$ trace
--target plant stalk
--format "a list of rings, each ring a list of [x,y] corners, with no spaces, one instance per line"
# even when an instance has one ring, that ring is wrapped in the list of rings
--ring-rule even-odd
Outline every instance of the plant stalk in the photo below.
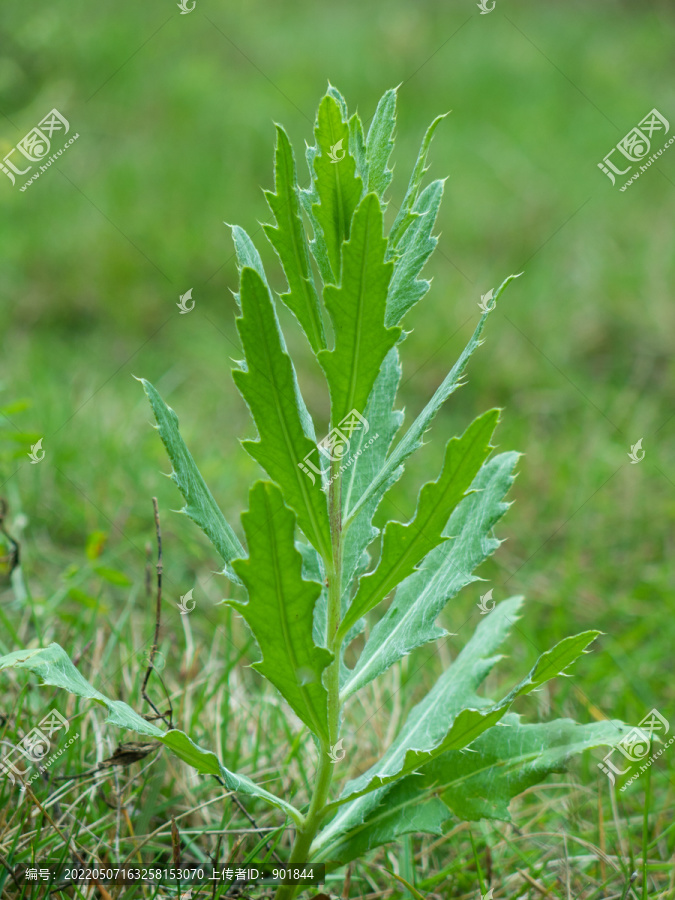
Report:
[[[320,741],[320,756],[316,779],[308,811],[302,826],[297,828],[288,865],[311,863],[308,856],[312,843],[324,816],[333,774],[334,763],[329,753],[339,739],[340,719],[339,673],[341,640],[337,637],[341,618],[342,528],[341,497],[341,482],[339,476],[334,478],[339,461],[332,460],[330,470],[331,481],[328,498],[331,535],[331,559],[326,562],[328,596],[327,611],[326,646],[335,657],[326,670],[324,682],[328,695],[328,742]],[[275,894],[274,900],[293,900],[300,885],[280,885]]]

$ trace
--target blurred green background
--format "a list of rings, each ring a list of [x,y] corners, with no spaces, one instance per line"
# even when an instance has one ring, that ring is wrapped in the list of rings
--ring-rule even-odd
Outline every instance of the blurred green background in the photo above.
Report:
[[[485,344],[470,363],[468,384],[448,402],[385,511],[403,518],[413,511],[418,483],[437,474],[445,441],[491,404],[505,407],[499,447],[524,451],[512,509],[497,532],[508,541],[482,571],[498,600],[517,592],[530,599],[514,655],[529,658],[567,633],[597,626],[607,633],[575,682],[603,713],[637,723],[651,706],[672,710],[675,688],[664,672],[675,641],[672,564],[675,476],[673,472],[675,149],[622,194],[596,167],[617,141],[654,107],[675,125],[674,11],[671,3],[497,1],[493,13],[481,16],[474,2],[294,3],[197,1],[193,13],[182,15],[171,0],[98,6],[73,0],[61,5],[39,1],[4,9],[0,71],[0,148],[3,155],[53,107],[61,111],[80,138],[24,193],[0,176],[1,254],[0,493],[11,504],[7,530],[21,533],[24,570],[40,614],[40,597],[56,616],[39,627],[68,647],[78,634],[73,605],[48,606],[70,565],[80,565],[93,532],[108,533],[107,554],[132,581],[142,577],[145,542],[153,538],[151,496],[158,495],[163,512],[166,568],[175,585],[216,567],[215,555],[190,522],[168,512],[181,506],[176,489],[159,474],[169,469],[140,386],[131,375],[148,377],[179,415],[185,438],[226,515],[236,525],[257,469],[238,444],[254,430],[228,371],[239,354],[234,324],[236,270],[227,222],[241,224],[255,239],[278,291],[286,286],[258,224],[270,218],[260,187],[271,187],[275,120],[289,130],[304,180],[303,148],[328,79],[368,121],[383,90],[401,83],[391,214],[400,201],[424,130],[435,114],[452,110],[434,139],[430,177],[448,177],[439,223],[440,245],[426,272],[433,288],[407,319],[402,400],[411,422],[453,363],[477,323],[479,297],[510,273],[523,271],[489,321]],[[301,340],[283,315],[306,397],[321,432],[327,409]],[[475,584],[449,605],[444,619],[451,632],[479,619],[475,605],[483,586]],[[44,436],[45,462],[31,466],[25,442]],[[176,301],[191,286],[196,307],[180,316]],[[644,462],[631,466],[627,451],[643,437]],[[0,594],[7,617],[16,607],[10,590]]]

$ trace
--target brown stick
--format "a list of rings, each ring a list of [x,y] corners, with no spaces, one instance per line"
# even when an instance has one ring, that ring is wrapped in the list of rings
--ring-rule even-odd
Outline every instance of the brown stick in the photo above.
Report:
[[[156,714],[156,718],[162,719],[169,728],[173,728],[172,717],[172,707],[167,693],[167,699],[169,703],[169,708],[166,713],[161,713],[149,697],[146,690],[149,679],[154,667],[154,659],[158,649],[161,615],[163,561],[162,550],[162,538],[157,497],[152,498],[157,541],[158,553],[156,566],[157,576],[156,606],[155,615],[155,628],[149,663],[143,682],[141,690],[142,697],[149,704]],[[162,680],[158,673],[162,684]]]

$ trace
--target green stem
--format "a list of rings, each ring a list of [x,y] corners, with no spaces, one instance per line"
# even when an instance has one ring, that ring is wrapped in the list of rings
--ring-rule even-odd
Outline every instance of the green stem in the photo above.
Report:
[[[320,742],[320,756],[316,779],[309,808],[303,824],[297,828],[289,860],[291,865],[311,862],[308,856],[314,838],[327,811],[327,801],[332,780],[334,764],[329,754],[330,750],[339,740],[340,717],[339,672],[341,640],[338,636],[341,614],[342,527],[341,514],[341,484],[339,476],[334,478],[337,462],[332,460],[330,472],[331,480],[328,499],[331,534],[331,558],[327,563],[327,577],[328,591],[326,645],[335,658],[327,668],[324,680],[328,695],[328,742]],[[295,885],[280,885],[273,900],[292,900],[299,887]]]

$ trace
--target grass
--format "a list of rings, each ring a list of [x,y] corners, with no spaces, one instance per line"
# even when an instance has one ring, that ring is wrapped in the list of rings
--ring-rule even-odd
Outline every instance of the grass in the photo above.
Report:
[[[12,36],[0,74],[2,155],[53,106],[63,111],[80,137],[58,167],[22,194],[3,179],[2,265],[1,405],[26,398],[29,407],[9,414],[0,435],[44,435],[45,461],[29,465],[26,442],[0,439],[0,493],[10,504],[6,530],[20,541],[26,594],[0,585],[0,653],[56,639],[80,658],[83,675],[141,710],[140,685],[152,636],[154,598],[146,589],[147,543],[153,544],[151,496],[158,496],[162,516],[166,585],[161,650],[175,721],[230,765],[289,792],[304,792],[313,762],[297,726],[249,668],[256,652],[241,622],[217,604],[228,586],[212,573],[217,563],[192,524],[169,511],[179,506],[148,408],[133,374],[150,378],[179,414],[184,435],[229,520],[235,522],[256,469],[235,440],[252,429],[229,375],[230,357],[238,358],[231,296],[236,273],[225,219],[254,230],[267,214],[259,185],[271,186],[273,120],[282,120],[299,150],[328,76],[367,117],[384,88],[402,81],[398,167],[408,169],[426,123],[440,110],[454,110],[437,132],[430,175],[450,174],[440,220],[441,242],[430,272],[435,282],[403,347],[406,419],[413,418],[450,366],[476,322],[478,298],[510,272],[524,271],[489,322],[488,345],[471,363],[468,385],[455,395],[384,512],[410,515],[422,471],[438,471],[443,447],[433,434],[462,430],[472,416],[495,404],[505,406],[499,446],[525,451],[510,511],[498,533],[509,540],[481,571],[498,600],[521,591],[529,600],[512,664],[519,667],[569,631],[599,626],[606,634],[569,678],[527,700],[529,715],[567,714],[584,721],[605,715],[636,723],[654,706],[672,721],[675,687],[666,675],[674,638],[670,522],[674,511],[672,310],[674,154],[622,194],[597,170],[597,161],[654,106],[672,119],[672,11],[655,5],[503,2],[484,17],[472,5],[345,4],[328,8],[301,1],[282,8],[265,0],[223,8],[201,1],[189,16],[156,1],[110,15],[74,2],[65,12],[40,0],[28,11],[8,10],[4,27]],[[620,897],[633,870],[635,896],[673,897],[673,753],[665,753],[654,769],[613,800],[593,758],[515,804],[512,824],[460,826],[442,836],[394,845],[376,860],[430,896],[475,898],[481,885],[500,897]],[[36,800],[20,803],[0,781],[0,855],[24,862],[61,852],[65,843],[40,807],[78,847],[124,857],[142,846],[149,859],[171,858],[170,819],[175,817],[185,860],[214,852],[221,832],[221,857],[251,853],[262,834],[286,847],[276,814],[251,806],[259,832],[214,782],[197,781],[162,751],[130,765],[72,781],[36,781]],[[474,585],[449,606],[441,620],[454,637],[433,658],[423,649],[373,689],[367,707],[353,711],[359,737],[358,769],[368,764],[441,667],[447,666],[477,620],[476,602],[486,585]],[[99,711],[59,696],[54,703],[82,733],[49,776],[85,772],[110,755],[123,735],[104,725]],[[11,743],[50,707],[55,696],[13,676],[6,686],[0,738]],[[358,864],[347,896],[408,896],[400,884],[380,869]],[[306,356],[299,373],[309,407],[322,426],[325,403]],[[198,606],[191,616],[180,616],[174,603],[193,586]],[[181,317],[174,303],[192,285],[196,310]],[[632,466],[626,452],[642,436],[646,457]],[[510,680],[507,659],[493,678]],[[301,344],[283,319],[293,351]],[[273,284],[282,287],[267,250]],[[1,891],[14,896],[6,872]],[[153,679],[154,702],[164,694]]]

